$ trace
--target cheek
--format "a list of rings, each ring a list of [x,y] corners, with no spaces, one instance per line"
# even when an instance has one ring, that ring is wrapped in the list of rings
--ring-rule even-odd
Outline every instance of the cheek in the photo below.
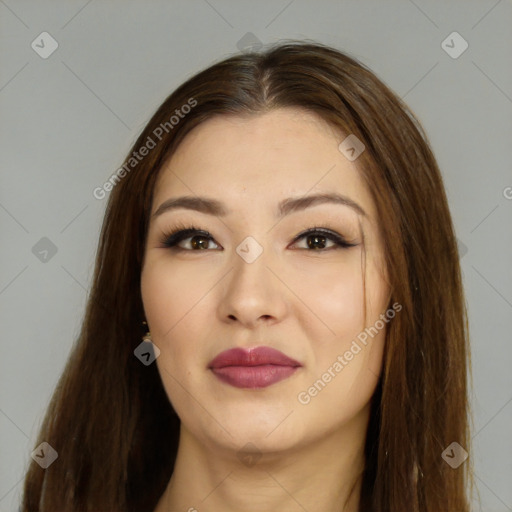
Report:
[[[358,333],[363,326],[364,317],[363,313],[364,297],[363,282],[360,259],[360,254],[355,252],[349,257],[335,261],[307,261],[302,265],[301,270],[289,275],[289,279],[293,284],[293,291],[300,300],[295,304],[302,309],[300,315],[298,310],[295,317],[300,321],[307,321],[307,325],[303,323],[303,328],[312,331],[312,339],[317,340],[319,346],[326,342],[331,347],[339,340],[344,340]]]
[[[311,389],[317,407],[329,409],[336,405],[341,415],[345,415],[349,411],[355,411],[368,401],[373,393],[381,370],[387,324],[378,321],[379,329],[371,329],[385,311],[388,289],[386,284],[372,259],[367,262],[365,280],[360,257],[333,267],[305,274],[301,280],[297,282],[301,297],[306,297],[305,302],[316,315],[308,315],[313,321],[309,325],[309,337],[312,341],[311,352],[313,364],[309,372],[305,390]]]
[[[192,266],[187,270],[184,265],[172,265],[165,261],[153,261],[144,268],[141,277],[141,292],[147,321],[150,327],[152,340],[161,351],[156,363],[166,393],[174,409],[183,415],[190,403],[190,396],[185,389],[199,389],[201,385],[201,368],[204,363],[201,358],[204,354],[199,350],[205,335],[205,323],[198,320],[198,315],[204,318],[212,318],[204,311],[207,301],[202,300],[207,292],[215,283],[214,278],[210,279],[201,272],[194,271]]]
[[[171,334],[187,316],[190,311],[197,308],[207,292],[215,283],[214,276],[210,277],[204,272],[192,265],[170,265],[163,257],[161,261],[149,262],[141,274],[141,290],[144,308],[152,334],[156,337],[161,338]]]
[[[198,321],[198,315],[206,319],[212,316],[203,310],[207,305],[205,295],[216,282],[213,278],[209,279],[204,273],[195,271],[192,266],[188,270],[182,265],[171,265],[163,261],[147,265],[141,275],[141,291],[145,314],[151,331],[152,339],[161,352],[160,356],[156,361],[160,369],[165,368],[170,374],[183,377],[188,372],[192,361],[196,366],[202,355],[198,348],[202,341],[206,329],[204,322]],[[164,381],[172,378],[162,373]]]

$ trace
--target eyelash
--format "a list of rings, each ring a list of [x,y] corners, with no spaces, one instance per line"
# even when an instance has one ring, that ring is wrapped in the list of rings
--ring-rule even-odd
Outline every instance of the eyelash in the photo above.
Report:
[[[161,242],[165,247],[176,251],[199,252],[205,249],[186,249],[176,246],[180,242],[198,235],[208,239],[214,240],[210,233],[193,225],[179,225],[170,232],[166,233],[162,236]],[[313,235],[321,235],[325,237],[336,244],[336,246],[324,249],[298,249],[301,250],[306,250],[310,252],[323,252],[331,250],[346,249],[355,246],[359,244],[347,242],[344,237],[335,232],[328,229],[315,226],[300,233],[292,242],[294,244],[303,238]]]

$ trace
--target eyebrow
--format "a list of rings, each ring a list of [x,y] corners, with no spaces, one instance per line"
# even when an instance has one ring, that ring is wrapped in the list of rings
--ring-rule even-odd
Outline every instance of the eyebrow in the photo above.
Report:
[[[294,212],[300,211],[321,204],[335,204],[347,206],[353,209],[361,216],[366,216],[366,213],[360,205],[348,197],[337,193],[324,193],[297,197],[299,198],[288,198],[281,201],[278,205],[276,217],[281,218]],[[180,208],[192,210],[211,215],[223,217],[233,212],[221,202],[212,198],[196,196],[184,196],[165,200],[151,216],[155,218],[166,212]]]

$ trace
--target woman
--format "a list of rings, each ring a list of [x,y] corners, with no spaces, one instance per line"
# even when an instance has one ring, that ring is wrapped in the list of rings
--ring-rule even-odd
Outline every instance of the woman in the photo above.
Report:
[[[99,244],[93,284],[80,337],[55,391],[38,439],[57,451],[59,457],[44,470],[33,462],[26,476],[22,511],[273,511],[418,512],[469,511],[466,489],[471,480],[468,460],[467,371],[469,360],[467,327],[456,240],[439,169],[418,121],[402,102],[366,67],[339,51],[320,44],[291,41],[257,53],[229,57],[192,77],[168,98],[149,121],[123,165],[95,195],[111,192]]]

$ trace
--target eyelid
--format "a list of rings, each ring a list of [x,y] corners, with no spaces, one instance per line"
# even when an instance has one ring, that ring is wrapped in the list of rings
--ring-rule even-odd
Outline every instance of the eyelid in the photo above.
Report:
[[[214,241],[214,238],[211,233],[195,226],[186,226],[180,225],[175,228],[169,233],[163,235],[161,242],[164,246],[170,249],[187,251],[191,252],[195,251],[191,249],[184,249],[178,246],[179,243],[195,236],[203,236],[204,238],[208,238]],[[216,241],[215,243],[220,246]]]
[[[344,248],[352,247],[358,245],[358,244],[354,242],[350,242],[342,235],[336,231],[332,230],[328,228],[319,226],[315,226],[307,229],[295,237],[292,243],[294,244],[302,238],[312,234],[319,233],[325,236],[336,244],[339,247]]]

